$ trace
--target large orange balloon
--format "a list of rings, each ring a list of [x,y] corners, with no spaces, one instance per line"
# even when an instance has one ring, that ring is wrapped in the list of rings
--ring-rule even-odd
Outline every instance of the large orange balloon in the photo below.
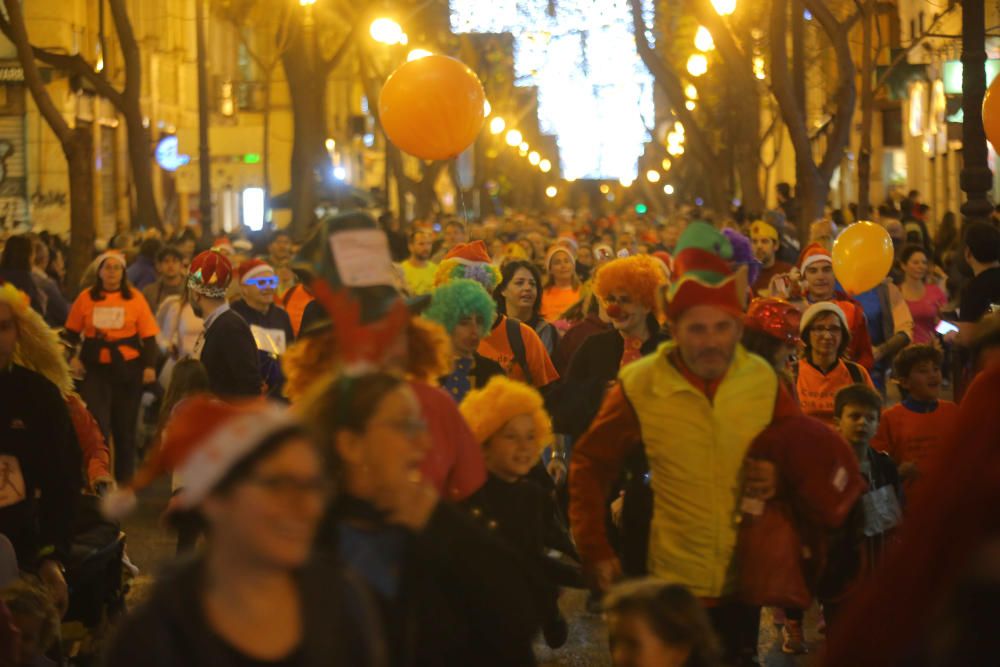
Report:
[[[388,138],[403,151],[422,159],[435,160],[454,158],[474,142],[484,122],[485,93],[476,74],[461,61],[442,55],[431,55],[403,64],[387,80],[381,92],[378,104],[381,124]]]
[[[1000,76],[996,76],[986,92],[983,102],[982,114],[985,133],[991,143],[996,151],[1000,152]]]
[[[892,241],[887,231],[881,226],[872,222],[862,221],[851,225],[840,234],[834,245],[832,257],[835,276],[843,288],[852,294],[859,294],[875,287],[885,279],[891,269],[894,257]]]

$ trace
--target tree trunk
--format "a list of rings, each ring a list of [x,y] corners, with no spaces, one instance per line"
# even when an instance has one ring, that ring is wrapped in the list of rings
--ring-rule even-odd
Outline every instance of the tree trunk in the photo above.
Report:
[[[314,221],[317,198],[316,188],[318,179],[327,176],[320,171],[331,164],[325,146],[327,134],[325,111],[326,79],[311,57],[307,42],[311,37],[301,26],[292,37],[288,49],[281,55],[291,98],[294,128],[291,167],[291,201],[292,210],[291,233],[297,238],[304,236]]]
[[[126,120],[129,159],[136,199],[132,227],[162,229],[162,222],[155,198],[152,176],[152,150],[149,131],[143,124],[143,115],[140,102],[142,65],[139,47],[123,0],[109,0],[109,5],[118,35],[126,73],[126,81],[121,97],[121,112]]]
[[[870,216],[870,207],[872,132],[874,109],[873,70],[872,44],[873,38],[874,0],[865,0],[862,19],[863,36],[861,82],[861,118],[860,147],[858,153],[858,220],[867,220]]]
[[[207,64],[207,51],[205,42],[204,11],[203,0],[195,0],[196,14],[197,67],[198,91],[199,163],[199,203],[200,221],[204,238],[212,238],[211,168],[211,159],[209,147],[209,124],[210,118]],[[182,220],[181,225],[186,223]]]
[[[93,138],[90,128],[77,127],[72,129],[70,140],[61,144],[68,166],[70,213],[70,247],[67,262],[67,284],[76,288],[91,260],[94,246],[95,235],[93,194],[94,190],[94,151]]]
[[[157,206],[154,193],[151,160],[151,145],[148,128],[144,128],[137,98],[132,109],[132,103],[127,104],[129,108],[125,114],[125,120],[128,138],[127,142],[129,159],[135,193],[135,209],[132,221],[132,228],[151,228],[162,229],[162,223]],[[126,95],[126,100],[131,96]]]

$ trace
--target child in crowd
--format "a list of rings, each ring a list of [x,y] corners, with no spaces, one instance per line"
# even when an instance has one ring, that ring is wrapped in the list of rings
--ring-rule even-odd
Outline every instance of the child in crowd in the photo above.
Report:
[[[206,369],[198,359],[186,358],[178,362],[173,370],[170,382],[161,404],[156,438],[162,438],[164,427],[168,421],[176,405],[186,398],[203,393],[209,393],[209,381]],[[181,519],[176,522],[178,539],[176,548],[177,554],[186,553],[195,547],[200,531],[195,523]],[[182,480],[175,474],[172,480],[172,486],[175,496],[182,486]]]
[[[836,612],[850,594],[853,583],[873,572],[885,553],[888,543],[902,518],[903,492],[897,469],[889,455],[872,449],[872,442],[878,429],[882,403],[881,395],[865,384],[854,384],[841,389],[835,397],[835,427],[856,452],[863,475],[868,483],[868,490],[853,507],[844,525],[830,536],[827,565],[817,589],[827,623],[835,623]]]
[[[58,637],[60,616],[50,597],[40,585],[21,579],[14,582],[0,593],[0,597],[10,612],[13,622],[19,632],[20,646],[18,667],[55,667],[57,663],[46,657],[46,653],[53,645]]]
[[[483,389],[471,391],[460,405],[460,410],[483,449],[488,478],[483,487],[466,502],[472,514],[522,556],[531,577],[536,583],[536,603],[542,618],[548,619],[542,629],[549,647],[558,648],[566,642],[568,627],[558,608],[558,585],[577,585],[579,577],[575,569],[547,557],[546,552],[552,548],[568,555],[576,555],[567,531],[559,518],[553,497],[529,476],[539,463],[542,449],[552,441],[551,423],[540,394],[532,386],[497,375]]]
[[[722,665],[719,644],[703,606],[692,593],[682,586],[651,579],[640,579],[621,584],[610,592],[604,602],[609,631],[609,642],[613,667],[717,667]]]
[[[903,401],[883,412],[878,432],[872,444],[874,449],[888,453],[899,468],[899,474],[910,493],[918,478],[926,474],[937,459],[937,454],[952,443],[952,432],[956,425],[959,409],[955,403],[940,399],[942,380],[942,353],[930,345],[914,345],[901,351],[894,361],[893,374],[903,391]]]

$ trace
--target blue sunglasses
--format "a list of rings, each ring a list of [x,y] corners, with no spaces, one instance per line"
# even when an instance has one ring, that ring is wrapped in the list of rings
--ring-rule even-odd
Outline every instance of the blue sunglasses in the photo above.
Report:
[[[271,276],[273,277],[256,277],[250,278],[245,281],[245,284],[254,286],[260,289],[277,288],[279,284],[279,278]]]

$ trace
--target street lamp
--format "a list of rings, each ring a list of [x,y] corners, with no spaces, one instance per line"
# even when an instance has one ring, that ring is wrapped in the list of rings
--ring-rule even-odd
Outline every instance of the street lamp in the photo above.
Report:
[[[505,137],[505,141],[507,145],[512,147],[516,147],[520,145],[523,139],[521,132],[515,129],[511,129],[506,133]]]
[[[721,16],[728,16],[734,14],[736,7],[736,0],[712,0],[712,4],[716,12]]]
[[[388,45],[404,44],[408,41],[401,26],[394,20],[386,17],[377,18],[371,23],[369,31],[371,37],[377,42]],[[303,4],[307,2],[312,5],[316,0],[300,0]]]
[[[693,54],[688,58],[686,66],[688,73],[692,76],[699,77],[705,74],[708,69],[708,61],[705,55],[700,53]]]
[[[540,170],[544,173],[550,173],[552,166],[551,162],[547,159],[542,159],[538,165]]]
[[[548,186],[545,191],[546,196],[549,198],[554,198],[558,193],[558,189],[554,186]]]
[[[498,135],[503,132],[506,127],[505,120],[501,117],[497,116],[492,119],[489,126],[490,132],[494,135]]]
[[[709,52],[715,49],[714,40],[709,30],[704,26],[699,26],[694,39],[695,47],[702,52]]]

